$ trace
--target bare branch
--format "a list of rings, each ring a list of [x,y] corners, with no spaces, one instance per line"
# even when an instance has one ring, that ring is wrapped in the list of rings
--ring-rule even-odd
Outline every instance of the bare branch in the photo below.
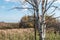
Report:
[[[38,4],[37,0],[34,0],[35,5],[38,6]]]
[[[24,0],[34,7],[37,7],[35,5],[26,0]]]
[[[45,11],[47,7],[47,4],[48,0],[46,0],[45,7]]]
[[[51,12],[52,14],[56,9],[56,8]]]
[[[45,8],[44,13],[44,15],[47,7],[47,4],[48,0],[46,0],[45,4]]]
[[[27,8],[19,7],[13,7],[15,8],[11,8],[10,10],[17,9],[32,9],[34,8],[29,8],[25,7]]]
[[[33,13],[33,10],[29,9],[28,8],[29,12]]]
[[[44,6],[45,0],[42,0],[42,15],[45,13],[43,13],[45,10]]]
[[[51,16],[50,14],[50,17],[54,16],[55,14],[54,12]]]
[[[36,6],[40,6],[39,5],[41,1],[42,0],[33,0]]]
[[[56,0],[53,0],[49,6],[48,5],[47,11],[55,1]]]
[[[45,9],[44,13],[48,11],[48,10],[56,0],[53,0],[46,10]]]
[[[39,2],[40,5],[41,0]]]
[[[60,8],[58,6],[54,6],[53,4],[52,8],[53,7],[60,10]]]

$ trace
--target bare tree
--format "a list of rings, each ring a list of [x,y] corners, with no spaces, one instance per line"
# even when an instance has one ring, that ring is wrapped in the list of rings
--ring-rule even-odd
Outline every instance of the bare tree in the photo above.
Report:
[[[38,27],[38,32],[39,32],[39,40],[45,40],[45,35],[46,35],[46,23],[45,23],[45,15],[47,11],[49,10],[49,8],[54,7],[55,9],[53,9],[53,11],[51,13],[53,13],[56,9],[60,9],[58,6],[55,6],[52,4],[58,0],[52,0],[52,1],[48,2],[49,0],[24,0],[24,2],[26,2],[32,6],[32,8],[28,8],[26,7],[26,8],[22,8],[22,7],[15,7],[13,9],[31,9],[34,10],[34,15],[35,15],[34,17],[35,17],[35,22],[36,22],[36,25],[35,25],[35,36],[36,36],[36,27]],[[40,10],[42,15],[40,17],[39,10]],[[39,9],[39,5],[41,6],[41,9]],[[36,40],[36,37],[35,37],[35,40]],[[22,0],[21,0],[22,1]],[[41,5],[40,4],[41,4]],[[41,18],[40,18],[41,17]]]

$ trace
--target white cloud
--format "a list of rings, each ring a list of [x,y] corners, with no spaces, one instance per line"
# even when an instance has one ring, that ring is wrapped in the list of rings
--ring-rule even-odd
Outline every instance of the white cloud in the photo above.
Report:
[[[5,0],[3,1],[10,2],[16,2],[20,0]]]
[[[26,0],[6,0],[4,1],[11,2],[18,2],[19,1],[24,2]],[[57,0],[57,2],[60,2],[60,0]],[[53,0],[49,0],[47,1],[51,1]]]
[[[24,2],[26,0],[5,0],[3,1],[10,2]]]
[[[11,0],[4,0],[8,2],[9,1]]]
[[[16,2],[20,3],[21,2],[22,3],[26,1],[24,0],[5,0],[3,1],[10,2]],[[58,0],[54,3],[60,3],[60,0]],[[54,1],[52,0],[48,0],[48,4],[50,1]]]
[[[58,3],[59,2],[60,4],[60,0],[57,0],[56,3]],[[50,1],[54,1],[52,0],[48,0],[48,2]]]
[[[56,1],[60,3],[60,0],[58,0]]]

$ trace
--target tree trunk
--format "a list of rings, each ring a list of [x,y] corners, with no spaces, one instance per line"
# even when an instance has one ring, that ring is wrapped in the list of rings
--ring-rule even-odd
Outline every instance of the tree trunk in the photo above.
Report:
[[[41,21],[42,33],[42,40],[45,40],[45,35],[46,29],[45,18],[45,13],[44,12],[46,8],[45,9],[44,3],[45,5],[45,0],[42,0],[42,14]]]
[[[37,7],[36,12],[36,21],[37,25],[36,23],[37,26],[35,27],[38,27],[39,36],[39,40],[42,40],[42,28],[40,22],[39,13],[39,9]]]
[[[35,34],[34,32],[35,38],[35,40],[36,40],[36,21],[35,17],[36,19],[35,14],[35,8],[34,10],[34,28]]]

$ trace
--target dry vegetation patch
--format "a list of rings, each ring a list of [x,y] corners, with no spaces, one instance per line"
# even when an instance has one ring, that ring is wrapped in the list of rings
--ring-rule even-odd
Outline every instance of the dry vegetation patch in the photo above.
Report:
[[[34,29],[32,28],[27,28],[25,29],[4,29],[0,30],[0,40],[34,40]]]

